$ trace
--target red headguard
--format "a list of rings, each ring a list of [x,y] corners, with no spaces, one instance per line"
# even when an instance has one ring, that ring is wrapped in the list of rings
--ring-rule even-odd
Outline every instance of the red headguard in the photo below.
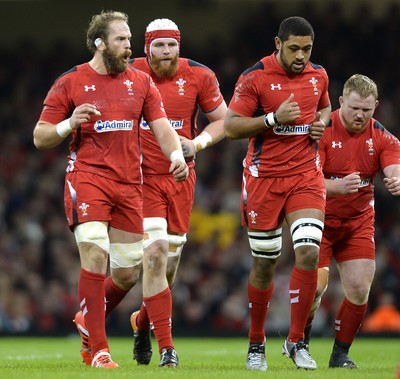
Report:
[[[151,59],[151,47],[153,42],[157,39],[167,38],[176,40],[178,44],[178,48],[180,48],[180,32],[177,25],[172,21],[163,17],[162,19],[157,19],[153,21],[147,26],[145,36],[145,46],[144,51],[149,59]]]

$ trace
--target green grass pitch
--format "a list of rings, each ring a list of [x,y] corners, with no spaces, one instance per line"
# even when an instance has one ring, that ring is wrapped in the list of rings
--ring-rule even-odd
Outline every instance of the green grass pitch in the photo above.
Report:
[[[267,372],[255,372],[246,370],[245,363],[248,342],[246,338],[175,338],[175,344],[180,360],[180,367],[176,369],[158,367],[157,345],[153,339],[153,358],[149,366],[139,366],[132,359],[132,338],[109,338],[110,346],[113,359],[120,364],[121,368],[117,370],[106,370],[87,367],[81,362],[79,350],[81,341],[77,337],[45,338],[0,337],[0,379],[37,379],[122,378],[133,379],[160,378],[189,379],[216,378],[220,379],[271,378],[277,379],[330,378],[350,379],[357,378],[396,379],[396,371],[400,361],[400,339],[393,338],[383,339],[358,338],[354,343],[350,355],[361,368],[356,370],[336,369],[328,369],[327,365],[332,346],[332,339],[314,338],[311,342],[310,351],[319,368],[314,371],[297,370],[291,360],[281,355],[282,338],[269,338],[266,345],[268,368]]]

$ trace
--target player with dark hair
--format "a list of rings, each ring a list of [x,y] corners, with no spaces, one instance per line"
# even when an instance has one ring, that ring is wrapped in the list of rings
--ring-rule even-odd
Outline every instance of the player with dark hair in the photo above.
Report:
[[[170,159],[168,171],[173,180],[180,182],[187,178],[188,172],[178,136],[169,123],[164,111],[161,97],[151,78],[145,73],[129,68],[129,61],[131,54],[131,36],[127,15],[121,12],[107,11],[92,17],[87,33],[87,45],[94,57],[88,62],[74,67],[56,80],[44,101],[44,107],[34,131],[34,143],[38,149],[52,148],[60,144],[67,136],[72,135],[65,182],[64,203],[67,218],[70,228],[74,233],[79,251],[81,263],[78,290],[81,311],[75,316],[75,322],[82,339],[81,355],[87,365],[102,368],[119,368],[118,364],[111,359],[105,328],[106,303],[108,313],[118,304],[137,280],[141,267],[143,252],[142,177],[139,144],[140,119],[143,114],[161,147],[164,155]],[[108,262],[110,262],[111,274],[106,280]]]
[[[163,156],[149,130],[146,117],[141,124],[141,145],[143,153],[144,197],[144,225],[143,302],[140,311],[133,312],[131,319],[135,339],[134,346],[134,359],[140,364],[149,364],[152,355],[150,339],[150,322],[157,341],[161,357],[159,365],[178,366],[178,358],[173,344],[171,327],[172,301],[170,289],[173,285],[188,231],[190,216],[193,204],[196,176],[194,168],[196,153],[220,141],[224,136],[223,122],[227,107],[219,88],[215,73],[205,66],[190,59],[180,57],[181,34],[176,24],[171,20],[163,18],[152,21],[147,27],[145,34],[145,57],[132,60],[132,66],[149,74],[160,91],[170,123],[179,135],[190,173],[188,180],[177,184],[170,180],[168,173],[168,162]],[[200,108],[209,121],[200,133],[196,122]]]
[[[291,17],[282,21],[275,39],[276,52],[265,57],[243,73],[238,80],[225,118],[225,130],[228,138],[236,139],[249,138],[247,154],[243,162],[244,168],[241,200],[242,224],[247,227],[253,263],[249,278],[248,289],[250,316],[249,346],[246,367],[251,370],[267,370],[265,351],[265,332],[264,325],[274,286],[273,278],[282,247],[282,226],[285,220],[290,229],[295,255],[295,263],[289,285],[291,308],[291,320],[289,334],[283,345],[282,353],[291,358],[298,368],[316,369],[317,365],[307,350],[304,341],[304,329],[316,290],[318,257],[323,228],[326,192],[317,154],[317,142],[329,120],[331,109],[328,91],[328,77],[323,67],[309,62],[314,40],[314,30],[307,20],[300,17]]]
[[[376,83],[365,75],[355,74],[346,81],[343,88],[343,94],[339,98],[340,108],[332,113],[331,120],[319,144],[319,151],[327,192],[327,198],[325,228],[321,244],[318,275],[318,286],[315,299],[305,331],[305,344],[309,343],[312,321],[328,285],[329,269],[333,257],[336,261],[345,295],[335,319],[335,341],[328,367],[358,368],[348,355],[351,346],[365,316],[369,294],[375,271],[374,208],[373,180],[378,171],[382,169],[385,176],[384,183],[390,194],[400,197],[400,141],[372,117],[378,104],[378,91]]]

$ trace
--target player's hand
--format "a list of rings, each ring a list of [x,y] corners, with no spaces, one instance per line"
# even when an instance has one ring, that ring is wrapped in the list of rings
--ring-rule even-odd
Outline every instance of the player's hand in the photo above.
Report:
[[[189,158],[194,156],[196,152],[195,143],[194,145],[193,141],[182,136],[180,136],[180,140],[182,148],[183,153],[185,158]]]
[[[358,192],[361,181],[360,172],[354,172],[342,178],[342,180],[338,181],[339,186],[340,185],[341,189],[340,193],[345,195],[348,194],[356,193]]]
[[[289,97],[282,103],[276,111],[276,116],[279,123],[280,124],[287,125],[292,123],[300,117],[300,107],[299,107],[297,102],[293,101],[294,95],[292,92]]]
[[[99,112],[94,104],[84,103],[75,108],[72,115],[70,119],[70,125],[73,130],[78,129],[80,126],[82,124],[89,121],[92,115],[101,116],[101,113]]]
[[[383,181],[385,185],[385,186],[392,195],[396,196],[400,196],[400,178],[396,177],[393,177],[389,178],[384,178]]]
[[[186,180],[189,174],[189,169],[186,163],[186,162],[183,161],[179,159],[177,159],[171,163],[170,167],[169,172],[172,173],[176,182],[180,182]]]
[[[321,112],[317,112],[315,119],[311,124],[310,127],[310,138],[315,141],[319,141],[321,138],[324,132],[326,126],[323,120],[321,120]]]

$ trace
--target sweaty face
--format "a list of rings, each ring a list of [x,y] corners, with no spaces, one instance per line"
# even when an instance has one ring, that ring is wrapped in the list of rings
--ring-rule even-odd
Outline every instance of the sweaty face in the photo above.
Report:
[[[103,60],[108,73],[113,74],[124,72],[128,67],[129,63],[129,59],[132,53],[130,46],[131,33],[127,24],[122,21],[112,21],[109,26],[109,34],[108,38],[105,42],[106,48],[103,52]]]
[[[276,36],[275,41],[276,47],[278,51],[277,58],[279,62],[286,71],[290,73],[297,74],[301,74],[303,71],[310,58],[312,49],[313,43],[311,36],[297,36],[291,35],[287,41],[283,42]]]
[[[339,98],[340,106],[340,110],[339,112],[340,118],[343,124],[348,131],[354,133],[358,133],[363,131],[372,117],[376,108],[378,102],[373,95],[369,95],[368,97],[363,99],[357,92],[353,91],[350,94]]]
[[[151,56],[150,64],[153,70],[157,76],[162,77],[170,77],[174,76],[178,68],[179,47],[177,42],[173,39],[161,39],[163,40],[158,40],[151,44],[150,48]]]

